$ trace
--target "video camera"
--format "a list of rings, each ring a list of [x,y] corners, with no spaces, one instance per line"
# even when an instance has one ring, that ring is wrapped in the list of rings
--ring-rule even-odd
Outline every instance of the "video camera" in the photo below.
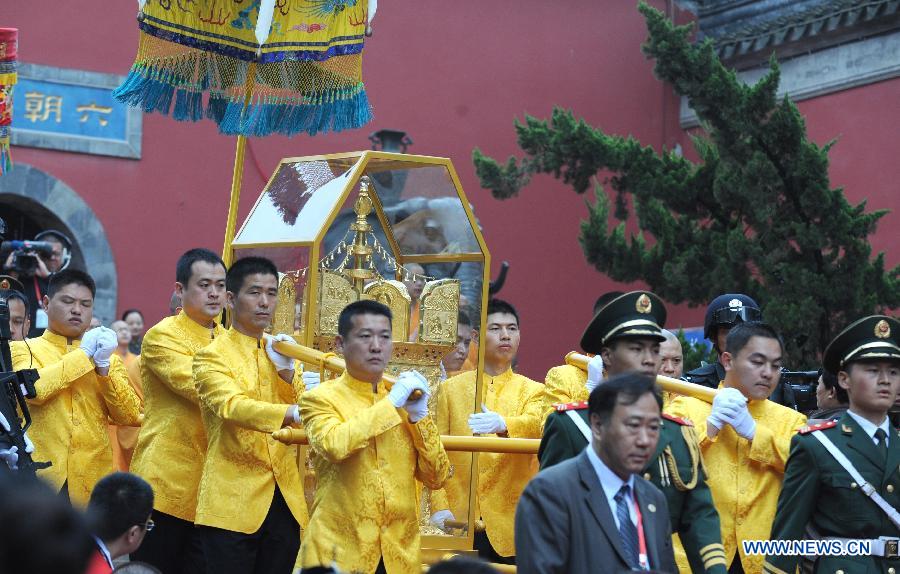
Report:
[[[12,268],[22,276],[30,276],[35,274],[38,266],[38,255],[49,256],[53,254],[53,243],[44,241],[22,241],[14,240],[8,242],[12,249],[13,255],[12,264]]]
[[[781,375],[781,383],[790,387],[793,393],[794,408],[802,413],[807,414],[817,409],[816,390],[818,383],[819,371],[815,370],[809,371],[790,371],[782,368]]]

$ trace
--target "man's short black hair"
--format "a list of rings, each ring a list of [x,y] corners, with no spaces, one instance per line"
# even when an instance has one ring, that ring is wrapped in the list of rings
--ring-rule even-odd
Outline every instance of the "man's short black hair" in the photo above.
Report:
[[[51,300],[58,291],[67,286],[72,284],[86,287],[90,290],[92,298],[96,296],[96,286],[92,277],[87,273],[83,271],[75,269],[65,269],[51,275],[49,281],[46,295]]]
[[[595,302],[593,308],[593,314],[596,315],[606,304],[622,295],[626,294],[621,291],[610,291],[600,296]]]
[[[390,324],[392,324],[392,314],[389,308],[382,303],[372,300],[359,300],[349,304],[341,311],[338,321],[338,333],[342,338],[346,338],[349,334],[352,328],[352,320],[354,316],[367,314],[384,316],[388,318]]]
[[[116,472],[102,478],[93,488],[86,511],[86,517],[91,531],[104,542],[111,542],[136,525],[144,528],[153,510],[154,494],[151,486],[143,479],[135,474],[120,472]]]
[[[614,376],[597,386],[590,394],[588,404],[588,415],[599,414],[601,424],[605,424],[611,417],[617,404],[632,405],[647,393],[652,393],[662,412],[663,402],[660,390],[656,384],[656,378],[633,372]]]
[[[129,561],[129,562],[121,564],[112,571],[112,574],[163,574],[160,570],[153,566],[147,563],[138,561]]]
[[[838,384],[838,379],[836,374],[832,373],[826,369],[820,369],[819,373],[822,379],[824,385],[829,391],[834,391],[836,400],[842,404],[849,404],[849,396],[846,389],[845,389]]]
[[[226,273],[226,290],[236,295],[243,286],[245,278],[250,275],[259,274],[272,275],[278,280],[278,273],[277,268],[273,262],[267,258],[254,256],[252,257],[247,257],[237,260]]]
[[[485,561],[473,557],[459,556],[455,556],[449,559],[439,562],[431,566],[426,574],[497,574],[497,570]]]
[[[458,324],[473,327],[472,321],[469,316],[465,311],[460,310],[458,314]]]
[[[0,472],[0,568],[3,572],[37,574],[84,574],[96,547],[80,513],[64,500],[44,482],[15,473]]]
[[[520,323],[519,315],[513,305],[503,300],[494,298],[488,301],[487,311],[486,315],[489,315],[497,313],[510,314],[515,317],[517,325]]]
[[[763,322],[750,321],[746,322],[739,322],[730,330],[726,338],[726,348],[731,356],[736,356],[746,345],[752,337],[756,336],[765,338],[776,339],[783,353],[784,345],[783,340],[776,330],[770,325]]]
[[[135,308],[131,308],[126,310],[122,313],[121,320],[123,321],[127,321],[127,318],[130,314],[134,313],[138,314],[141,318],[142,322],[144,319],[144,317],[141,311]]]
[[[192,267],[195,262],[203,262],[215,265],[219,265],[226,269],[225,264],[219,255],[209,249],[203,248],[195,248],[187,251],[180,257],[176,265],[176,281],[186,287],[192,275]]]

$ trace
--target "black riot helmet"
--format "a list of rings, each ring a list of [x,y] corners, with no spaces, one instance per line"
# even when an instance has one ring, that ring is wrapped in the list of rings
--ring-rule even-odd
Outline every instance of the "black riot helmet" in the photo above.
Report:
[[[739,322],[756,321],[762,321],[762,313],[757,303],[750,297],[744,294],[724,294],[715,298],[709,305],[706,312],[704,324],[704,338],[713,340],[717,328],[722,326],[733,327]]]

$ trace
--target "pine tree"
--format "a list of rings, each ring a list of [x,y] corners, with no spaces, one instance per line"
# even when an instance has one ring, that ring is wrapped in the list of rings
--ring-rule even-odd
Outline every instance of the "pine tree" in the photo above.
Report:
[[[790,367],[815,367],[825,346],[840,329],[861,316],[900,305],[900,266],[886,271],[883,252],[873,258],[868,238],[887,211],[866,212],[866,201],[851,206],[841,188],[831,188],[828,177],[828,152],[835,141],[821,147],[808,139],[803,118],[790,98],[776,98],[780,70],[774,57],[767,75],[754,85],[746,85],[716,57],[711,41],[689,43],[691,25],[675,26],[660,12],[642,3],[639,7],[650,33],[643,52],[655,61],[655,74],[686,98],[699,117],[704,133],[691,139],[701,161],[695,164],[669,150],[659,153],[631,138],[607,134],[576,119],[570,111],[555,109],[549,122],[526,115],[525,123],[515,122],[519,145],[525,155],[520,161],[511,156],[504,166],[475,149],[472,155],[481,184],[500,200],[516,196],[535,172],[551,174],[584,195],[602,169],[614,174],[606,181],[615,193],[614,200],[595,182],[595,203],[589,203],[589,218],[581,224],[580,240],[587,261],[618,282],[641,280],[668,302],[705,306],[713,297],[726,292],[745,292],[761,303],[765,319],[785,334]],[[640,232],[626,235],[625,222],[629,216],[632,204]],[[611,214],[619,223],[610,227]]]

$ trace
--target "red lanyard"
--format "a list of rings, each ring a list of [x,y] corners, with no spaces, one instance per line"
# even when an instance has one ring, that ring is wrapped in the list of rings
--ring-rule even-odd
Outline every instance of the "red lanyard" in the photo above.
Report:
[[[642,523],[642,515],[635,496],[633,496],[634,507],[636,516],[637,528],[639,543],[639,565],[642,570],[650,570],[646,541]]]

